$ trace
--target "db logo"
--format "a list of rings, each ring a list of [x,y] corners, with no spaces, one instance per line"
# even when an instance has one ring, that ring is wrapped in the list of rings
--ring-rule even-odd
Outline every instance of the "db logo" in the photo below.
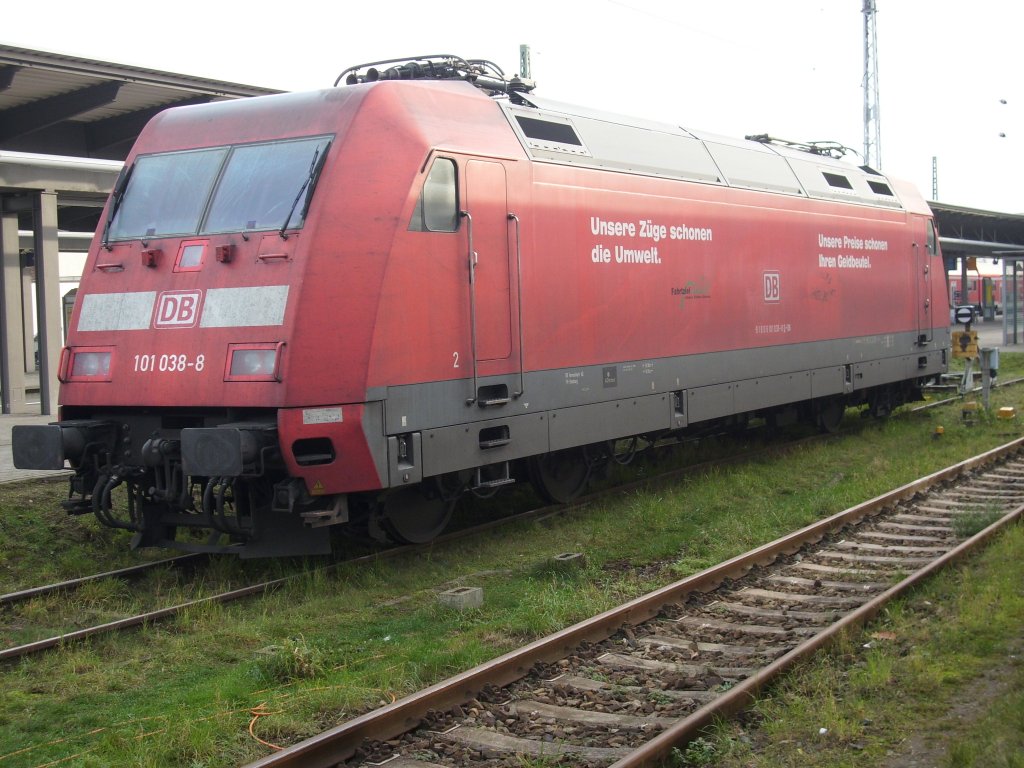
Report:
[[[202,291],[172,291],[159,293],[153,323],[153,328],[190,328],[195,326],[197,322],[202,298]]]
[[[776,302],[780,301],[780,274],[777,272],[765,272],[763,275],[764,301],[767,302]]]

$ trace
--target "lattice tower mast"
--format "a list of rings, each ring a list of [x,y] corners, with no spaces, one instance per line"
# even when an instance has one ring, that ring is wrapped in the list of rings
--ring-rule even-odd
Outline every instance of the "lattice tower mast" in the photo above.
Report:
[[[878,75],[878,57],[876,22],[876,7],[875,0],[863,0],[864,28],[864,71],[863,80],[864,102],[864,135],[863,158],[865,164],[877,170],[881,170],[882,165],[881,156]]]
[[[525,44],[520,44],[520,77],[525,80],[528,80],[532,78],[530,51],[529,45]]]

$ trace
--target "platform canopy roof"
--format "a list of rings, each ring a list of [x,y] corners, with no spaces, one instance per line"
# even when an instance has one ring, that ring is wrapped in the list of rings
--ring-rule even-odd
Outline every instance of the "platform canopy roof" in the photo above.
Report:
[[[278,93],[274,90],[85,59],[66,55],[0,45],[0,149],[34,153],[123,160],[145,123],[158,112],[167,107]]]
[[[1013,214],[977,209],[931,201],[929,205],[935,215],[943,252],[947,257],[964,255],[1024,259],[1024,214]]]
[[[165,72],[0,44],[0,206],[19,213],[19,228],[31,228],[27,205],[18,199],[44,189],[59,193],[59,225],[62,230],[90,231],[95,228],[100,209],[123,161],[148,119],[169,107],[279,93],[270,89]]]

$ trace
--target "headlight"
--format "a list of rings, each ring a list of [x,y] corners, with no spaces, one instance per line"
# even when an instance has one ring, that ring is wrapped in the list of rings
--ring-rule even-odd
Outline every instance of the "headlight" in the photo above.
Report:
[[[280,361],[279,354],[284,342],[262,344],[243,344],[229,345],[228,361],[225,379],[229,381],[280,381]]]
[[[267,376],[273,374],[276,358],[276,350],[236,350],[232,356],[230,372],[231,376]]]
[[[70,352],[71,356],[69,381],[111,381],[111,374],[112,349],[107,348],[103,349],[95,348],[72,348]]]

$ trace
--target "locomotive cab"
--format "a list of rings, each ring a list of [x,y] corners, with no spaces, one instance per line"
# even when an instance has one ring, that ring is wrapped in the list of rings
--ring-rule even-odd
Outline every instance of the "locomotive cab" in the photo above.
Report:
[[[272,137],[234,133],[244,139],[201,146],[194,123],[179,146],[166,146],[172,127],[162,131],[158,117],[141,139],[116,184],[91,251],[58,376],[61,382],[61,421],[51,425],[16,427],[13,442],[15,466],[38,469],[75,469],[67,511],[95,514],[104,524],[136,531],[134,545],[217,551],[227,549],[249,555],[329,552],[327,533],[308,524],[343,517],[344,505],[335,497],[314,499],[289,479],[278,436],[278,406],[285,401],[290,295],[301,290],[302,273],[294,268],[310,207],[335,134]],[[179,527],[209,532],[207,539],[177,536]],[[123,490],[127,501],[114,501]]]

